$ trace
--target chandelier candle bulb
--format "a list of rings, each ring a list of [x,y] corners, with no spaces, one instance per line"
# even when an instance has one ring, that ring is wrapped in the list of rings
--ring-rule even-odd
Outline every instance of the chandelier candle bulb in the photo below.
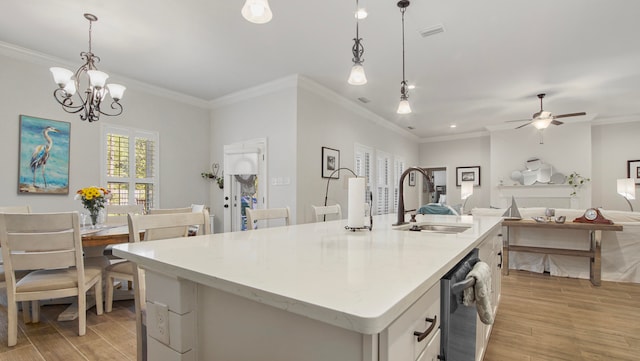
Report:
[[[365,184],[365,177],[349,178],[348,195],[348,213],[347,226],[353,228],[363,228],[364,225]]]

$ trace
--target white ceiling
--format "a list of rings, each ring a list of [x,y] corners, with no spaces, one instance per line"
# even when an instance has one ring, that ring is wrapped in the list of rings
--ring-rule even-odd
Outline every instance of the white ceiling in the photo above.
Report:
[[[562,119],[568,123],[582,121],[608,122],[640,119],[640,20],[640,0],[549,0],[527,1],[501,0],[413,0],[406,13],[406,77],[416,88],[409,93],[413,114],[401,117],[395,113],[400,96],[401,68],[401,16],[395,0],[360,0],[370,14],[360,25],[368,84],[354,87],[346,82],[351,65],[351,48],[355,34],[355,0],[269,0],[274,16],[270,24],[258,25],[247,22],[239,13],[245,0],[4,0],[0,14],[0,41],[44,53],[79,66],[79,53],[88,49],[88,21],[82,16],[86,11],[97,15],[100,20],[93,25],[93,52],[103,59],[97,67],[109,73],[136,80],[208,101],[292,74],[301,74],[350,99],[389,121],[407,129],[422,140],[443,139],[517,124],[503,122],[514,119],[526,119],[539,110],[538,93],[547,93],[543,108],[557,114],[585,111],[588,116]],[[424,39],[418,32],[442,23],[446,32]],[[367,104],[358,103],[359,96],[369,99]],[[517,131],[535,131],[532,126]],[[126,92],[123,101],[126,110]]]

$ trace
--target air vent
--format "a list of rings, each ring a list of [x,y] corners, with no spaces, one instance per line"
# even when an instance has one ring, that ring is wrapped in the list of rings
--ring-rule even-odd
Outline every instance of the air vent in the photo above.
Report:
[[[419,31],[420,35],[423,37],[427,37],[441,33],[445,31],[444,27],[441,23],[437,25],[426,29],[420,30]]]
[[[406,127],[410,130],[414,130],[415,128],[412,126],[408,126]]]
[[[365,104],[370,102],[371,101],[367,98],[363,97],[358,97],[360,98],[357,98],[360,102],[365,103]]]

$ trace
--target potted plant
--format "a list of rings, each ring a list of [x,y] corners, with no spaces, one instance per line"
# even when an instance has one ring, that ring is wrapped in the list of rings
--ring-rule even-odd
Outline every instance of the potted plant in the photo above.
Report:
[[[568,177],[568,184],[572,186],[572,191],[570,194],[572,197],[577,195],[577,191],[586,183],[590,181],[590,178],[583,177],[583,176],[576,172],[572,172]]]

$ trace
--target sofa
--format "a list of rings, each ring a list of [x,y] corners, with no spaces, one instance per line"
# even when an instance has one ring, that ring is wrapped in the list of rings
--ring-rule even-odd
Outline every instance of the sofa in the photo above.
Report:
[[[619,211],[600,209],[603,216],[624,227],[622,232],[602,232],[602,272],[601,279],[607,281],[640,283],[640,212]],[[555,276],[589,279],[589,259],[585,257],[579,257],[521,252],[509,252],[509,268],[542,273],[547,272]],[[515,245],[577,249],[588,250],[590,245],[588,236],[585,231],[571,230],[560,231],[547,229],[536,229],[515,227],[510,230],[510,244]],[[571,222],[585,213],[583,209],[555,209],[555,216],[566,216],[566,222]],[[538,207],[518,208],[523,220],[545,215],[545,208]],[[481,208],[476,208],[470,213],[474,216],[501,216],[507,209]]]

